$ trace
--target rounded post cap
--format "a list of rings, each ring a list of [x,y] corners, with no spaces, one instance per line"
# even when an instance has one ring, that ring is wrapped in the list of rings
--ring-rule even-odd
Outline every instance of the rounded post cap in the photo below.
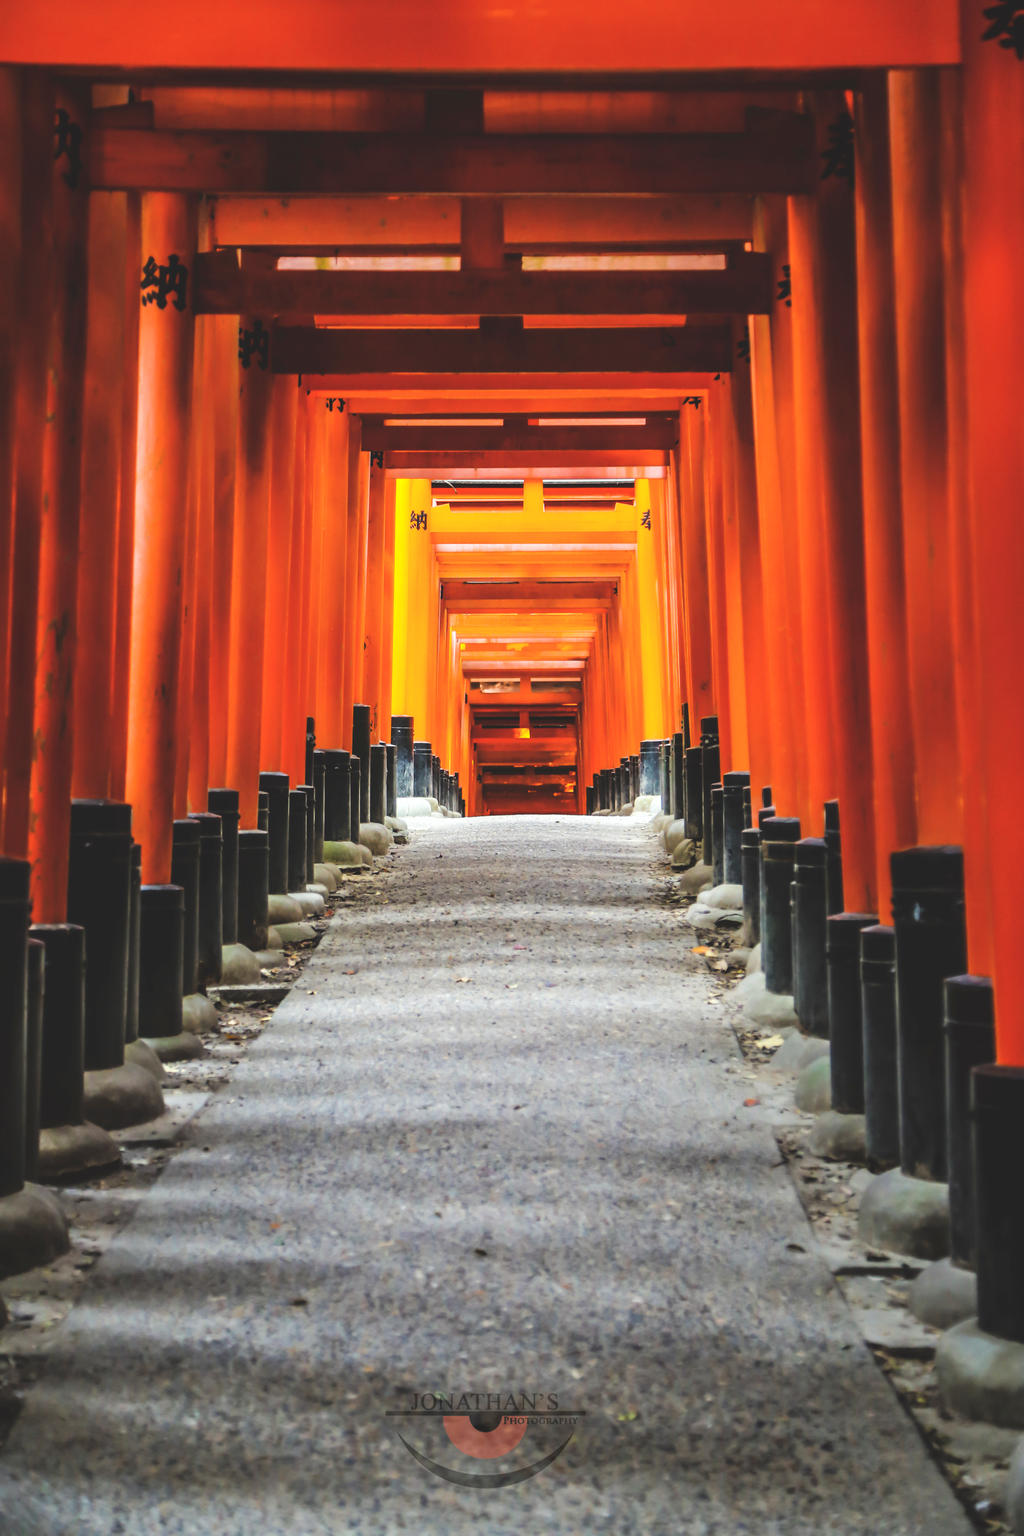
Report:
[[[994,1022],[994,997],[992,981],[987,977],[964,974],[945,979],[943,984],[944,994],[944,1012],[946,1021],[955,1024],[970,1024],[991,1027]]]

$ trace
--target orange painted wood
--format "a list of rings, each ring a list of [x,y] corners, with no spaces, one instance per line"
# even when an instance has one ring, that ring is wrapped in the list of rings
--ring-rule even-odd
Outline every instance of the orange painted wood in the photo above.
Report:
[[[22,171],[22,115],[21,76],[12,68],[0,68],[0,723],[7,720],[7,689],[10,660],[10,630],[14,536],[14,486],[17,412],[16,389],[19,319],[19,266],[21,257]],[[0,762],[0,851],[4,850],[3,821],[5,765]]]
[[[411,330],[405,331],[275,327],[272,346],[272,366],[277,373],[378,375],[408,371],[414,373],[515,374],[601,372],[629,375],[729,371],[733,355],[725,331],[713,326],[615,330],[613,337],[604,329],[563,331],[517,330],[500,319],[482,323],[479,330]]]
[[[272,375],[253,357],[247,370],[237,361],[238,421],[233,552],[231,586],[229,672],[227,711],[226,777],[228,784],[238,790],[242,828],[255,828],[257,822],[262,702],[261,680],[265,654],[264,610],[266,593],[270,499],[271,445],[270,419]],[[253,319],[243,316],[241,327],[252,329]]]
[[[139,326],[139,379],[130,699],[126,791],[133,808],[135,838],[142,846],[142,877],[146,883],[166,883],[170,878],[172,826],[174,815],[178,680],[185,529],[182,513],[188,491],[194,317],[169,302],[163,311],[154,303],[141,307]],[[187,198],[155,193],[142,199],[142,251],[163,264],[173,252],[188,266],[196,246],[196,211]]]
[[[123,369],[121,462],[116,563],[116,614],[109,711],[110,796],[118,801],[125,799],[130,693],[131,637],[137,446],[140,299],[139,286],[141,267],[141,195],[128,193],[126,213],[126,258],[123,276]]]
[[[195,658],[196,607],[198,587],[199,498],[198,477],[201,450],[197,420],[201,404],[198,394],[201,370],[201,337],[194,332],[193,353],[191,426],[188,448],[189,460],[186,501],[180,512],[186,525],[182,579],[182,601],[178,669],[176,753],[174,805],[174,819],[185,818],[189,812],[188,794],[190,767],[197,736],[206,737],[206,718],[199,722]],[[206,810],[205,795],[196,809]],[[205,741],[199,740],[200,751],[205,750]]]
[[[998,1060],[1024,1066],[1024,1003],[1019,986],[1020,932],[1015,916],[1015,894],[1019,889],[1019,840],[1014,819],[996,787],[1011,779],[1024,754],[1024,702],[1009,670],[1021,644],[1021,592],[1024,588],[1024,532],[1020,516],[1020,488],[1024,481],[1024,439],[1019,430],[1019,403],[1024,394],[1024,361],[1019,344],[1024,322],[1024,300],[1020,280],[1020,253],[1024,246],[1024,105],[1020,67],[1012,53],[982,40],[973,14],[964,10],[964,163],[970,169],[963,186],[963,228],[967,435],[972,570],[978,658],[979,713],[983,775],[965,788],[983,800],[991,875],[991,969],[994,985]],[[968,913],[969,933],[986,914]]]
[[[857,331],[854,212],[852,189],[838,177],[823,180],[819,192],[819,247],[821,267],[821,331],[824,354],[829,363],[824,379],[823,514],[827,527],[825,600],[828,605],[837,788],[842,826],[844,895],[848,911],[877,911],[871,729],[868,684],[863,528],[861,489]],[[832,121],[844,97],[819,103],[819,124]]]
[[[394,646],[395,545],[396,541],[395,517],[396,505],[396,486],[394,480],[384,479],[384,552],[381,615],[379,710],[381,739],[391,741],[392,695],[392,674]]]
[[[17,297],[18,315],[16,370],[16,432],[14,478],[14,525],[10,621],[10,654],[4,755],[5,768],[4,853],[24,859],[29,849],[30,785],[33,759],[36,635],[40,564],[40,535],[43,518],[43,443],[47,406],[47,347],[52,299],[53,227],[52,197],[54,92],[52,80],[41,74],[22,80],[21,246]]]
[[[705,449],[705,412],[686,408],[680,417],[680,460],[679,507],[684,588],[683,609],[686,639],[685,652],[686,696],[693,721],[713,712],[713,695],[709,592],[709,565],[706,530],[704,453]]]
[[[307,639],[309,608],[311,525],[308,470],[309,400],[303,393],[297,393],[295,400],[294,482],[292,505],[291,552],[289,566],[290,583],[285,649],[294,666],[293,685],[285,689],[285,731],[284,756],[287,770],[294,783],[301,782],[305,772],[305,722],[308,715],[315,715],[315,690],[311,670],[311,646]]]
[[[318,585],[318,600],[311,638],[318,655],[315,714],[321,743],[327,748],[347,748],[351,740],[351,701],[345,711],[346,631],[357,574],[350,562],[349,539],[349,480],[348,459],[352,420],[349,413],[327,413],[322,402],[315,402],[314,428],[322,509],[322,551],[319,563],[313,562],[313,576]]]
[[[348,585],[341,600],[335,595],[332,613],[344,640],[344,656],[342,714],[344,728],[351,734],[353,704],[366,701],[357,695],[362,676],[362,645],[364,630],[367,525],[366,476],[360,448],[361,419],[353,417],[350,422],[344,473],[347,473],[347,535]]]
[[[254,270],[223,258],[230,253],[216,252],[211,259],[201,259],[197,277],[196,313],[315,314],[325,316],[451,316],[510,315],[565,316],[718,315],[769,312],[773,293],[770,264],[760,253],[740,253],[724,270],[586,271],[480,270],[442,271]]]
[[[694,0],[657,0],[630,13],[628,26],[610,0],[544,0],[525,13],[515,8],[474,9],[470,26],[464,6],[451,0],[424,9],[370,0],[347,0],[341,24],[336,0],[294,0],[283,28],[280,7],[271,0],[233,0],[214,8],[194,0],[182,0],[172,29],[140,25],[137,9],[126,0],[105,0],[86,11],[16,8],[5,14],[1,36],[2,56],[17,62],[119,66],[128,37],[135,72],[164,68],[336,72],[342,82],[392,84],[394,75],[451,75],[462,85],[475,76],[524,75],[542,84],[584,71],[601,78],[627,72],[657,77],[670,72],[716,70],[795,71],[843,66],[871,66],[959,61],[957,13],[950,0],[915,0],[897,9],[881,0],[867,0],[843,11],[826,10],[805,0],[786,0],[768,10],[750,0],[728,7],[709,7]]]
[[[278,246],[294,253],[304,251],[385,253],[456,252],[460,250],[460,200],[455,197],[304,197],[300,199],[223,195],[212,200],[217,243],[227,248]],[[694,248],[719,249],[722,241],[743,241],[750,237],[750,201],[739,195],[694,194],[632,199],[627,209],[620,198],[576,196],[559,200],[525,196],[509,200],[504,209],[504,241],[512,249],[529,255],[551,251],[610,251]],[[485,205],[486,199],[472,199],[473,205]]]
[[[39,922],[63,922],[66,912],[73,740],[73,684],[77,636],[77,563],[79,536],[87,303],[88,195],[81,176],[71,188],[58,161],[51,165],[54,244],[53,284],[46,347],[48,362],[47,414],[43,443],[43,496],[39,556],[39,584],[35,653],[35,695],[29,836],[34,917]],[[89,98],[81,88],[59,88],[56,99],[58,110],[66,111],[73,122],[83,122]]]
[[[215,339],[208,317],[197,321],[194,372],[193,442],[194,446],[193,468],[196,506],[193,651],[187,803],[189,812],[206,811],[208,789],[215,786],[210,771],[211,709],[211,670],[224,659],[213,655],[211,645],[214,606],[220,601],[215,566],[215,487],[214,482],[215,436],[214,415],[208,389],[210,374],[208,357]]]
[[[234,580],[234,551],[236,507],[236,467],[238,448],[238,325],[234,317],[211,317],[203,323],[209,327],[208,349],[204,362],[206,408],[210,415],[213,434],[212,473],[213,518],[213,563],[217,593],[211,611],[210,650],[210,747],[209,774],[212,787],[239,788],[228,779],[228,701],[231,682],[231,609]]]
[[[289,733],[296,728],[287,711],[286,702],[295,658],[287,649],[290,599],[293,587],[291,565],[295,558],[293,505],[295,474],[295,445],[298,392],[290,380],[278,378],[273,381],[270,425],[272,444],[262,699],[260,761],[261,771],[287,771]]]
[[[722,483],[722,551],[725,607],[724,621],[727,629],[728,709],[727,738],[721,738],[729,756],[723,756],[723,769],[751,770],[750,723],[751,702],[748,696],[758,677],[764,640],[760,636],[752,660],[748,663],[750,622],[761,615],[759,606],[748,612],[744,583],[744,563],[759,567],[757,539],[744,549],[741,534],[744,516],[743,500],[748,495],[753,498],[756,531],[756,496],[749,383],[744,375],[725,382],[725,388],[709,394],[708,438],[712,458]],[[738,412],[742,396],[743,419]]]
[[[938,82],[934,75],[909,70],[890,77],[889,93],[901,466],[911,714],[916,746],[918,838],[924,843],[960,842],[962,834],[956,720],[950,705],[955,696],[950,555],[950,516],[947,465],[947,416],[941,180],[938,154],[921,155],[921,143],[937,144],[940,134]]]
[[[387,480],[382,466],[370,464],[368,476],[368,520],[366,576],[365,580],[366,604],[363,634],[361,694],[371,708],[371,740],[387,741],[382,685],[382,657],[385,646],[390,644],[391,620],[385,625],[384,599],[387,487]],[[386,712],[390,720],[390,703]]]
[[[891,851],[917,843],[914,746],[907,665],[907,617],[904,575],[904,540],[900,484],[899,403],[896,370],[896,329],[893,284],[891,183],[889,163],[888,100],[884,81],[868,82],[857,100],[856,232],[865,569],[868,599],[867,626],[877,842],[876,878],[880,921],[891,921]]]
[[[799,114],[781,114],[748,133],[615,135],[611,134],[558,135],[442,133],[384,134],[163,131],[97,124],[90,138],[89,173],[91,186],[110,190],[153,189],[212,193],[349,194],[450,194],[492,197],[520,194],[639,194],[796,192],[810,190],[818,171],[811,157],[810,122]]]
[[[543,458],[546,450],[561,455],[571,455],[578,451],[628,457],[654,449],[656,463],[664,451],[676,445],[679,424],[670,418],[647,426],[554,426],[550,427],[506,426],[496,428],[451,426],[385,427],[364,424],[363,442],[367,450],[383,451],[389,455],[414,453],[447,454],[501,453],[507,451],[532,455],[535,460]]]

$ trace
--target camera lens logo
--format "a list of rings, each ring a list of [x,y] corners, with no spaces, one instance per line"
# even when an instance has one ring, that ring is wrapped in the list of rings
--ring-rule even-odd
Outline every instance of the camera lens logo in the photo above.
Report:
[[[427,1471],[456,1485],[489,1488],[511,1486],[536,1476],[558,1458],[572,1440],[581,1410],[559,1411],[556,1394],[476,1393],[414,1394],[414,1407],[387,1411],[387,1416],[409,1421],[395,1431],[407,1451]],[[499,1470],[474,1469],[459,1457],[482,1463],[508,1458],[508,1463]]]

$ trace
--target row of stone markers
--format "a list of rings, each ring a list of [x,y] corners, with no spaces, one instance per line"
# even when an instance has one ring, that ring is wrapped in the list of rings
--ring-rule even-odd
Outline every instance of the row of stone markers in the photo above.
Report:
[[[947,1330],[937,1353],[938,1378],[944,1401],[954,1412],[1024,1429],[1024,1210],[1016,1180],[1024,1155],[1024,1127],[1014,1109],[1024,1069],[996,1065],[992,986],[988,977],[966,974],[963,853],[958,846],[916,846],[891,853],[892,922],[880,923],[878,913],[844,911],[839,803],[823,804],[823,837],[802,837],[799,819],[779,814],[767,786],[754,813],[749,773],[721,770],[717,719],[702,718],[699,741],[691,746],[687,711],[680,732],[665,740],[644,740],[639,753],[595,775],[586,797],[592,815],[653,811],[673,864],[697,899],[687,916],[696,926],[740,927],[740,942],[752,948],[747,975],[737,989],[749,1021],[785,1038],[772,1066],[795,1073],[797,1105],[817,1114],[809,1146],[818,1155],[863,1163],[876,1174],[860,1205],[860,1236],[869,1247],[930,1261],[913,1286],[910,1306],[923,1321]]]
[[[363,873],[397,841],[408,840],[398,787],[412,790],[419,748],[429,757],[428,802],[453,814],[462,806],[456,780],[421,743],[412,743],[411,723],[395,717],[395,743],[371,743],[370,709],[353,707],[352,752],[317,749],[313,720],[307,724],[305,784],[290,786],[287,773],[260,774],[258,827],[240,828],[238,790],[211,787],[206,810],[174,821],[170,883],[142,884],[140,846],[133,840],[131,805],[102,799],[72,802],[66,923],[31,924],[28,860],[0,859],[0,1275],[16,1273],[52,1258],[67,1247],[66,1225],[55,1198],[35,1182],[79,1178],[117,1165],[121,1152],[110,1133],[151,1119],[163,1112],[163,1062],[201,1054],[201,1034],[217,1017],[207,989],[259,983],[262,966],[279,963],[282,946],[316,938],[309,922],[348,873]]]

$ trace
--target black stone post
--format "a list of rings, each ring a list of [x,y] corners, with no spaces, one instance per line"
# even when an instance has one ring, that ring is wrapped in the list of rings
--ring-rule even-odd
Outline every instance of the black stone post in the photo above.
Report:
[[[306,783],[313,783],[314,776],[313,771],[313,764],[316,747],[315,717],[307,717],[306,724],[304,774]]]
[[[131,915],[131,806],[97,799],[72,801],[67,920],[86,929],[86,1070],[109,1069],[123,1065],[128,993],[128,974]]]
[[[828,904],[829,915],[843,912],[844,903],[839,804],[838,799],[824,802],[824,837],[828,851],[827,880]]]
[[[744,827],[744,789],[749,788],[750,774],[744,771],[728,771],[722,777],[723,799],[723,878],[725,883],[740,884],[742,880],[741,838]]]
[[[270,890],[277,894],[287,893],[288,884],[288,829],[289,807],[289,776],[282,772],[262,772],[259,777],[260,790],[268,794],[269,874]]]
[[[350,760],[349,774],[350,808],[349,839],[358,847],[360,843],[360,834],[362,822],[362,791],[361,787],[362,767],[360,759],[353,755]]]
[[[947,1175],[945,1122],[946,1108],[943,981],[950,975],[961,975],[967,970],[962,851],[958,846],[919,846],[891,854],[893,926],[895,930],[901,1155],[901,1168],[911,1176],[943,1182]]]
[[[1020,1196],[1020,1172],[1024,1155],[1024,1068],[1005,1065],[987,1065],[973,1068],[971,1103],[974,1157],[974,1190],[978,1323],[984,1333],[1024,1344],[1024,1208]]]
[[[238,868],[239,796],[237,790],[226,788],[214,788],[207,791],[207,810],[221,817],[222,831],[222,941],[225,946],[237,942],[238,926]]]
[[[659,739],[645,739],[641,741],[639,759],[639,790],[641,794],[653,796],[659,794],[660,782],[660,758],[662,743]]]
[[[900,1161],[895,969],[895,933],[891,926],[877,925],[860,930],[860,964],[864,1059],[865,1134],[867,1162],[871,1167],[886,1168],[895,1166]]]
[[[414,787],[412,792],[415,797],[428,798],[432,792],[432,747],[430,742],[416,741],[413,745],[413,775]]]
[[[864,1114],[866,1105],[860,965],[861,931],[877,925],[878,914],[839,913],[827,917],[827,959],[831,1091],[832,1108],[842,1114]]]
[[[759,829],[744,829],[741,841],[743,903],[744,918],[743,927],[743,940],[750,948],[760,942],[760,920],[761,900],[760,896],[761,874],[761,834]]]
[[[267,941],[269,885],[269,833],[261,829],[245,829],[238,833],[238,941],[256,952],[265,950]]]
[[[794,1009],[804,1031],[819,1038],[829,1038],[828,986],[826,964],[826,877],[827,849],[823,839],[805,838],[796,843],[791,891]]]
[[[266,790],[259,789],[257,800],[257,829],[269,832],[270,820],[270,796]]]
[[[712,835],[711,839],[712,879],[713,885],[717,887],[724,882],[724,790],[721,782],[711,786],[711,817]]]
[[[383,743],[372,744],[370,751],[370,782],[369,821],[386,826],[387,809],[386,804],[387,750]]]
[[[671,814],[670,801],[671,775],[671,740],[659,743],[658,766],[658,791],[662,814]]]
[[[313,775],[314,799],[313,844],[313,864],[322,863],[324,856],[326,780],[326,753],[318,749],[314,754]]]
[[[628,759],[630,774],[630,800],[634,804],[640,791],[641,769],[641,762],[639,754],[632,754]]]
[[[324,839],[331,842],[349,840],[351,827],[350,792],[350,755],[347,751],[335,750],[324,750],[325,778],[324,805]]]
[[[143,884],[140,894],[140,1031],[144,1039],[161,1039],[183,1034],[183,985],[186,911],[184,889],[176,884]],[[91,968],[86,931],[86,993],[88,1001],[88,981]],[[86,1047],[86,1069],[92,1070],[87,1032]],[[102,1065],[121,1065],[119,1061]]]
[[[743,788],[742,802],[743,800],[743,825],[744,829],[748,829],[753,826],[752,805],[752,792],[749,784]]]
[[[30,864],[26,861],[0,856],[0,1197],[18,1192],[25,1183],[25,1165],[27,1000],[28,994],[27,960]]]
[[[761,923],[762,963],[767,991],[779,995],[792,994],[791,884],[795,858],[795,845],[800,837],[800,824],[797,818],[769,817],[762,822]]]
[[[669,802],[667,808],[673,820],[685,818],[685,752],[681,733],[676,733],[670,738],[668,763],[669,781],[668,795]]]
[[[689,749],[691,746],[691,738],[689,702],[683,702],[681,712],[681,730],[684,740],[684,749]]]
[[[26,1019],[25,1104],[25,1176],[27,1180],[37,1180],[39,1175],[41,1060],[45,981],[44,975],[45,947],[38,937],[30,936],[27,941],[27,996]]]
[[[223,903],[222,880],[222,859],[223,847],[221,818],[213,812],[199,812],[190,818],[198,824],[200,832],[199,861],[198,945],[198,983],[201,990],[221,980],[223,938],[222,923]]]
[[[360,761],[360,822],[369,822],[372,818],[370,812],[370,756],[371,734],[371,710],[368,704],[354,704],[352,716],[352,754]]]
[[[700,748],[702,756],[702,791],[703,795],[702,814],[702,861],[706,865],[713,868],[715,852],[711,794],[713,785],[720,782],[721,773],[718,722],[718,716],[709,716],[701,719],[701,729]]]
[[[397,818],[397,754],[395,745],[391,743],[386,743],[386,817],[393,819]]]
[[[415,792],[413,786],[413,750],[414,721],[412,716],[392,715],[391,731],[396,753],[396,796],[404,798],[411,798]]]
[[[593,814],[595,807],[594,803],[595,799],[595,791],[593,786],[587,786],[585,791],[586,795],[586,813],[588,816]]]
[[[34,925],[31,933],[43,942],[45,950],[45,991],[42,1032],[40,1095],[40,1127],[45,1128],[81,1124],[83,1119],[85,1017],[85,932],[80,926],[68,924]]]
[[[976,1225],[974,1195],[972,1122],[970,1106],[972,1069],[994,1063],[996,1053],[992,983],[988,977],[966,975],[948,978],[944,984],[947,1111],[947,1150],[951,1243],[950,1256],[954,1265],[972,1270],[976,1262]]]
[[[698,841],[703,841],[703,807],[704,803],[703,786],[703,752],[699,746],[687,748],[684,753],[685,761],[685,775],[684,812],[688,833]]]
[[[306,880],[307,808],[305,786],[292,789],[288,797],[288,841],[287,891],[300,893],[304,891]]]
[[[128,978],[125,1035],[126,1044],[137,1040],[139,1036],[139,1006],[141,923],[141,845],[133,842],[130,861],[130,908]],[[83,982],[84,986],[84,933],[83,929]],[[84,1010],[84,993],[82,1004]]]
[[[184,894],[184,920],[181,987],[183,995],[192,995],[198,991],[199,943],[200,839],[199,823],[191,819],[180,819],[173,822],[171,885],[180,886]]]
[[[441,767],[439,755],[433,754],[431,761],[431,793],[433,797],[440,805],[440,771]]]
[[[598,777],[599,800],[598,809],[610,810],[612,805],[612,795],[611,770],[607,768],[600,770]]]
[[[304,792],[306,800],[306,831],[305,860],[306,882],[313,883],[315,874],[315,865],[317,861],[317,792],[313,784],[298,786]]]

